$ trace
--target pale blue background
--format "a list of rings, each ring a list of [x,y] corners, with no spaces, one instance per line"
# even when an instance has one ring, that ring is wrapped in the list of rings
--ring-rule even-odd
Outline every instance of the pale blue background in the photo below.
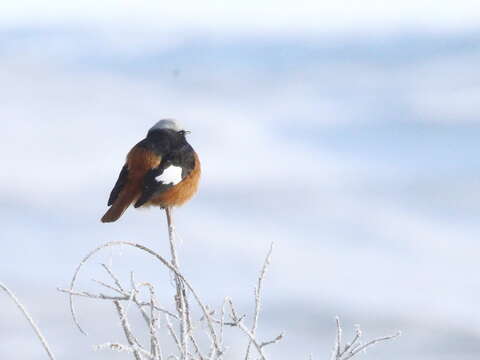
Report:
[[[0,5],[0,100],[2,169],[0,179],[0,279],[17,292],[39,323],[59,359],[124,359],[124,355],[93,351],[90,345],[123,338],[110,307],[84,301],[80,305],[81,319],[93,336],[85,338],[76,331],[69,317],[66,299],[55,287],[66,286],[77,263],[93,247],[110,240],[137,241],[167,254],[165,220],[160,210],[128,211],[118,223],[105,225],[98,222],[127,150],[161,117],[176,117],[191,131],[190,140],[202,158],[204,173],[199,195],[176,213],[183,270],[210,303],[218,305],[226,294],[233,297],[243,313],[250,311],[255,278],[271,241],[276,241],[272,265],[266,282],[264,311],[259,333],[269,337],[285,329],[286,339],[270,351],[274,359],[327,358],[334,338],[334,315],[341,315],[348,331],[354,323],[361,323],[368,337],[403,330],[403,338],[369,351],[365,359],[454,360],[480,357],[479,206],[480,65],[480,8],[467,1],[378,2],[369,0],[332,2],[278,1],[223,3],[211,1],[157,4],[147,1],[20,2]],[[0,295],[0,359],[46,359],[33,334],[9,300]],[[139,280],[154,280],[161,269],[130,250],[123,249],[105,253],[104,259],[125,274],[136,268]],[[89,279],[99,274],[98,257],[80,280],[85,289],[93,287]],[[167,276],[159,277],[164,292],[173,291]]]

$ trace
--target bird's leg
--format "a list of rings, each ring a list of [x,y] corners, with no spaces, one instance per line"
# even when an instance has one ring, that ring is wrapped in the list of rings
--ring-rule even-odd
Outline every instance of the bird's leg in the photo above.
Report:
[[[175,273],[174,276],[176,287],[176,292],[175,299],[177,311],[181,320],[180,325],[180,339],[182,350],[181,359],[187,359],[187,355],[188,351],[187,346],[188,345],[187,336],[188,328],[187,330],[188,314],[188,308],[185,287],[180,277]],[[172,216],[172,210],[169,206],[165,208],[167,218],[168,230],[170,247],[172,259],[171,262],[174,267],[179,271],[179,263],[176,251],[175,242],[175,229]]]

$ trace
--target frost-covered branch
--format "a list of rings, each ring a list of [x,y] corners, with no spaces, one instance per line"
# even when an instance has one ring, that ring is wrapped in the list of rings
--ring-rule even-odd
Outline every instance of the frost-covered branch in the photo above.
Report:
[[[356,355],[370,347],[380,342],[390,340],[400,336],[402,332],[398,332],[392,335],[376,338],[371,340],[364,344],[362,344],[361,339],[363,334],[358,324],[355,328],[355,333],[353,339],[349,342],[344,345],[342,343],[342,330],[339,317],[336,317],[336,338],[334,348],[332,352],[331,360],[347,360],[352,358]]]
[[[18,299],[12,291],[2,283],[0,281],[0,287],[12,300],[22,313],[29,323],[40,341],[46,352],[48,356],[51,360],[55,360],[55,357],[48,344],[45,338],[31,316],[27,310],[24,306]]]
[[[167,219],[171,261],[153,250],[137,243],[122,241],[109,242],[99,246],[88,253],[78,264],[71,280],[69,288],[58,288],[58,290],[69,295],[71,313],[75,324],[82,333],[86,334],[79,322],[74,299],[80,297],[98,301],[111,302],[120,320],[120,324],[127,343],[109,342],[96,346],[97,350],[106,349],[130,353],[135,360],[224,360],[228,347],[225,343],[225,332],[229,331],[243,336],[247,339],[245,349],[234,352],[244,354],[244,360],[256,359],[269,360],[266,348],[281,341],[284,336],[283,332],[273,338],[264,340],[258,338],[259,319],[262,308],[262,292],[273,249],[271,245],[258,276],[254,290],[254,307],[250,319],[238,312],[230,298],[226,297],[217,312],[202,300],[199,293],[180,270],[175,238],[175,231],[171,211],[167,209]],[[92,279],[99,289],[95,291],[78,290],[76,286],[82,269],[95,255],[106,249],[118,246],[130,247],[150,256],[168,273],[173,276],[175,283],[175,293],[173,304],[163,307],[165,293],[154,286],[152,280],[137,282],[133,270],[128,281],[120,278],[110,266],[103,264],[101,266],[111,280],[107,281]],[[342,331],[338,317],[335,347],[330,360],[347,360],[377,343],[396,338],[399,334],[376,338],[365,343],[361,342],[362,334],[358,326],[352,340],[344,345],[342,341]],[[0,283],[0,287],[17,305],[31,325],[51,360],[55,359],[45,339],[24,307],[7,287]],[[137,316],[143,318],[146,328],[144,333],[132,330],[130,318],[132,311],[128,311],[130,303],[136,306]],[[166,342],[173,343],[173,347],[164,346]],[[171,296],[167,304],[172,301]]]
[[[188,340],[190,340],[196,349],[197,354],[199,351],[195,340],[191,335],[191,319],[190,317],[187,296],[183,280],[175,273],[174,276],[176,287],[176,293],[175,298],[176,306],[180,319],[180,341],[182,350],[181,359],[186,360],[188,356]],[[172,214],[172,209],[167,207],[165,210],[167,219],[168,232],[171,256],[171,264],[179,271],[179,262],[176,249],[175,229]]]
[[[259,340],[257,335],[262,302],[262,291],[265,278],[270,262],[273,246],[270,247],[258,277],[254,293],[254,306],[250,327],[245,324],[246,316],[240,315],[230,298],[225,298],[218,312],[206,305],[192,285],[179,270],[176,249],[172,250],[172,262],[168,261],[156,252],[139,244],[118,241],[104,244],[90,252],[82,261],[75,272],[69,289],[58,289],[72,297],[86,297],[95,300],[112,301],[119,315],[128,344],[124,345],[113,342],[98,346],[97,348],[131,352],[136,360],[148,359],[159,360],[224,360],[227,347],[224,343],[224,334],[227,329],[236,329],[248,340],[245,350],[245,360],[253,359],[270,360],[264,348],[279,342],[285,335],[281,333],[273,339]],[[127,246],[132,247],[152,256],[178,280],[175,284],[176,295],[173,304],[175,312],[160,306],[157,296],[158,291],[151,282],[137,282],[132,271],[129,283],[123,283],[110,267],[102,265],[112,280],[111,284],[95,280],[93,281],[104,290],[109,290],[113,294],[87,292],[74,289],[80,270],[94,255],[104,249],[115,246]],[[335,345],[331,360],[348,360],[376,343],[396,338],[399,334],[374,339],[365,343],[361,342],[362,333],[357,326],[353,340],[343,345],[341,324],[337,317],[337,327]],[[123,310],[122,301],[136,304],[141,316],[147,325],[148,333],[143,336],[134,335],[129,325],[128,313]],[[192,310],[188,304],[189,295],[195,300],[197,310],[201,315],[198,321],[193,321]],[[160,344],[169,338],[175,347],[164,354]],[[142,288],[148,289],[148,301],[141,301],[139,295]],[[136,339],[149,337],[149,350]],[[72,298],[71,303],[72,313],[77,326],[81,329],[76,317]],[[160,318],[164,318],[164,332],[160,324]],[[175,247],[173,238],[170,246]],[[203,331],[195,331],[196,327]],[[173,229],[169,228],[171,234]]]
[[[273,243],[271,243],[270,248],[266,257],[262,268],[258,278],[257,285],[254,292],[255,298],[255,308],[253,318],[253,322],[252,326],[251,331],[252,336],[255,337],[256,332],[258,325],[261,303],[261,294],[263,282],[269,265],[271,256],[273,249]],[[253,341],[251,340],[248,344],[246,351],[245,360],[249,360],[250,354],[250,348]]]
[[[196,290],[179,270],[176,255],[172,254],[172,262],[168,261],[156,252],[139,244],[118,241],[104,244],[91,251],[81,262],[75,272],[69,289],[58,289],[71,297],[71,310],[75,323],[82,332],[75,311],[73,297],[87,298],[97,301],[106,301],[112,303],[118,316],[127,343],[109,342],[95,346],[97,350],[105,349],[130,353],[135,360],[224,360],[228,347],[224,342],[224,334],[227,329],[238,329],[237,333],[243,335],[247,340],[245,351],[245,360],[253,359],[270,360],[264,349],[282,340],[284,336],[283,332],[271,339],[261,340],[257,337],[262,300],[263,285],[270,261],[273,247],[270,247],[258,277],[254,293],[254,306],[250,326],[246,325],[246,316],[239,313],[230,298],[226,297],[217,312],[204,303]],[[175,285],[174,312],[161,306],[157,295],[158,289],[149,281],[137,282],[134,273],[130,273],[129,281],[122,281],[111,267],[102,264],[103,269],[111,279],[111,283],[93,279],[101,290],[97,292],[74,289],[81,269],[97,252],[115,246],[130,246],[152,256],[178,280]],[[374,345],[400,336],[400,332],[387,336],[375,338],[366,342],[362,342],[362,332],[357,325],[351,342],[343,343],[340,321],[337,316],[335,343],[330,360],[349,360]],[[56,360],[42,334],[25,308],[5,285],[0,282],[0,287],[15,303],[30,323],[50,359]],[[134,333],[130,324],[128,304],[134,304],[146,325],[146,334]],[[188,303],[189,295],[195,300],[196,308],[200,316],[196,322]],[[164,348],[160,345],[169,339],[174,344],[173,349]],[[144,346],[139,339],[148,339],[148,343]]]
[[[108,346],[103,346],[99,348],[126,349],[132,352],[136,360],[144,357],[162,360],[162,354],[160,350],[160,337],[168,336],[176,344],[177,354],[168,354],[167,359],[172,356],[179,359],[218,360],[223,359],[226,348],[224,344],[224,327],[237,328],[249,339],[246,354],[250,352],[250,345],[254,346],[262,359],[267,359],[263,348],[279,341],[283,338],[282,334],[271,340],[261,341],[257,340],[256,334],[261,306],[261,290],[272,252],[271,246],[260,273],[255,290],[255,304],[252,320],[252,328],[247,327],[243,321],[245,316],[238,316],[231,300],[225,301],[219,311],[221,315],[220,320],[214,318],[214,312],[201,299],[197,292],[183,274],[179,271],[176,251],[172,249],[172,262],[169,262],[156,252],[141,245],[127,242],[110,242],[98,247],[89,253],[81,262],[75,272],[69,289],[59,288],[59,291],[66,293],[71,297],[71,311],[78,328],[82,329],[77,318],[74,305],[73,297],[84,297],[96,300],[112,301],[122,321],[122,326],[127,339],[128,345],[122,346],[113,342]],[[159,306],[154,286],[149,282],[136,283],[132,273],[129,285],[123,283],[111,268],[104,264],[102,266],[112,280],[112,284],[94,279],[94,283],[114,294],[100,292],[73,290],[81,269],[95,254],[102,250],[114,246],[130,246],[153,256],[177,278],[176,287],[175,306],[177,314]],[[130,302],[135,303],[148,326],[150,342],[149,356],[144,355],[147,351],[136,339],[129,326],[128,314],[123,309],[121,302]],[[200,323],[205,323],[206,327],[199,326],[204,330],[209,343],[209,351],[203,351],[200,346],[206,341],[200,341],[199,334],[193,332],[195,327],[188,304],[188,293],[192,296],[195,300],[202,315],[199,319]],[[146,287],[149,291],[149,301],[140,301],[138,295],[140,287]],[[164,313],[166,332],[161,334],[158,322],[160,313]],[[231,321],[225,321],[225,306],[230,305],[230,315]],[[175,331],[174,324],[178,325],[179,333]],[[188,344],[192,346],[192,351],[188,351]],[[174,248],[173,240],[170,245]],[[174,230],[170,228],[170,234]]]
[[[136,360],[142,360],[139,351],[143,347],[139,343],[135,336],[132,332],[129,322],[128,318],[123,307],[118,300],[114,300],[113,302],[117,311],[118,315],[120,319],[123,330],[124,330],[125,336],[130,346],[133,350],[133,354]]]

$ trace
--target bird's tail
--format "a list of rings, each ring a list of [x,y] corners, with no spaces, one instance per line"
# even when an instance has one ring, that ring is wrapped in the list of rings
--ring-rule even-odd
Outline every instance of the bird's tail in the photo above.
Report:
[[[119,195],[119,196],[116,200],[103,216],[100,220],[104,223],[109,222],[113,222],[119,219],[131,203],[135,201],[138,197],[138,193],[134,190],[136,186],[127,186]]]

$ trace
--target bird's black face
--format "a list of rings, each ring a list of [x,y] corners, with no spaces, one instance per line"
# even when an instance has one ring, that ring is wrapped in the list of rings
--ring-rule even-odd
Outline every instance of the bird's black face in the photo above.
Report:
[[[188,134],[190,134],[190,131],[182,130],[181,130],[176,133],[182,137],[184,137]]]

